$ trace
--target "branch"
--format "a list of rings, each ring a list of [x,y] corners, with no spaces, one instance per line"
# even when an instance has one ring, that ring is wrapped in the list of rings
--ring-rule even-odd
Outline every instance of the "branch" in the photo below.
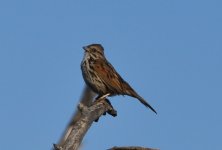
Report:
[[[58,145],[63,146],[72,129],[76,123],[81,117],[81,113],[78,108],[72,116],[67,126],[58,143]],[[89,88],[87,87],[89,86],[85,86],[80,99],[80,103],[84,104],[84,105],[88,106],[92,105],[93,99],[93,98],[96,94]]]
[[[88,107],[86,106],[81,103],[79,104],[78,108],[81,113],[81,115],[80,119],[76,122],[66,140],[65,140],[63,145],[55,145],[54,143],[54,148],[57,150],[77,150],[79,147],[81,143],[84,136],[95,120],[98,120],[99,117],[107,112],[113,116],[116,116],[116,112],[113,108],[109,101],[106,99],[98,99],[92,106]]]
[[[149,148],[139,147],[135,146],[125,147],[116,147],[116,146],[110,149],[107,150],[159,150],[157,149]]]

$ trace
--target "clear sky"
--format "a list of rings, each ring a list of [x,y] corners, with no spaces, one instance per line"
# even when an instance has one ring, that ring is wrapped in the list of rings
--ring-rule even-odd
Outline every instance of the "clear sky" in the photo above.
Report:
[[[147,109],[134,98],[118,96],[110,98],[111,102],[118,111],[118,117],[114,118],[109,116],[102,117],[98,123],[94,123],[85,137],[83,144],[83,150],[104,150],[114,146],[136,145],[141,146],[159,148],[163,150],[201,150],[222,149],[221,141],[222,137],[222,16],[222,1],[218,0],[138,0],[107,1],[101,0],[86,1],[78,0],[40,0],[36,1],[24,0],[0,0],[0,147],[4,150],[47,150],[59,139],[78,103],[84,84],[79,66],[83,56],[82,46],[94,43],[100,43],[104,46],[106,56],[123,78],[131,84],[139,94],[147,100],[157,111],[157,115]]]

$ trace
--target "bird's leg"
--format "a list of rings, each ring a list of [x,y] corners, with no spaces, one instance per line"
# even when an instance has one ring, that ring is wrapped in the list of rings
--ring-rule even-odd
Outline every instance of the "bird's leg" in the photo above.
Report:
[[[97,96],[94,102],[94,103],[98,102],[103,101],[105,100],[106,102],[106,97],[110,95],[110,93],[109,93],[102,95],[103,96],[99,95]],[[110,101],[109,104],[111,104]]]
[[[110,95],[110,93],[108,93],[104,95],[99,98],[100,99],[104,99]]]
[[[114,117],[116,117],[117,116],[117,111],[114,108],[109,100],[105,98],[105,99],[102,99],[102,100],[104,100],[105,102],[108,103],[108,105],[110,106],[110,109],[107,111],[108,114]],[[98,122],[99,121],[99,118],[96,119],[95,122]],[[106,115],[106,112],[103,115]],[[100,99],[101,100],[101,99]],[[98,100],[97,101],[98,101]]]
[[[117,114],[116,110],[113,109],[113,107],[108,99],[105,98],[107,97],[111,94],[109,93],[106,94],[102,95],[103,96],[99,95],[97,96],[94,102],[94,103],[98,102],[103,101],[107,102],[111,107],[112,109],[107,111],[107,113],[113,116],[113,117],[117,116]],[[99,118],[94,121],[97,122],[98,122]],[[106,113],[105,111],[103,115],[106,115]]]
[[[97,96],[95,100],[95,101],[102,100],[109,96],[111,94],[109,93],[103,95],[102,96],[100,95]]]

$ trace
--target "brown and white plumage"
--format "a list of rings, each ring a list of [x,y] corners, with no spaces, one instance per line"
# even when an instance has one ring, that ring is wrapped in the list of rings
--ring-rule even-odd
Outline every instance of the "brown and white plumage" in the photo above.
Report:
[[[131,96],[136,98],[143,104],[154,112],[157,113],[152,106],[147,103],[142,97],[138,95],[130,85],[124,80],[122,78],[117,72],[111,64],[109,63],[104,54],[104,48],[99,44],[93,44],[83,47],[85,51],[84,57],[81,64],[81,68],[83,76],[84,79],[86,83],[93,91],[99,95],[99,97],[103,96],[104,95],[109,94],[109,96],[120,95],[126,95]]]

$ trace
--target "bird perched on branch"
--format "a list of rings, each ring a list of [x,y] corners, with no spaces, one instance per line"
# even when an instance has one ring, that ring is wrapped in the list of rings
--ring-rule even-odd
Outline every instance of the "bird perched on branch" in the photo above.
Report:
[[[104,98],[108,96],[123,95],[127,95],[136,98],[143,104],[154,112],[157,113],[153,107],[145,101],[142,97],[138,95],[132,87],[121,77],[110,63],[109,63],[104,54],[104,48],[99,44],[92,44],[90,45],[82,47],[85,51],[83,59],[81,63],[81,68],[83,77],[87,85],[96,93],[97,93],[99,98]]]

